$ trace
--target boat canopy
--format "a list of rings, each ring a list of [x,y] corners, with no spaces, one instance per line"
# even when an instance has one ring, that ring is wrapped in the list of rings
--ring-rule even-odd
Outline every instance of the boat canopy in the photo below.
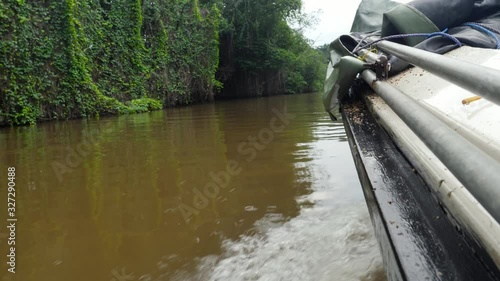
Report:
[[[357,74],[370,66],[364,60],[346,60],[345,57],[361,57],[359,51],[367,48],[381,40],[388,40],[415,48],[440,54],[446,53],[463,45],[482,48],[500,49],[500,0],[485,0],[481,1],[467,0],[416,0],[408,3],[386,0],[363,0],[360,4],[353,23],[351,33],[339,37],[329,45],[330,59],[324,91],[323,101],[325,109],[334,120],[338,114],[338,103],[347,93]],[[411,66],[408,62],[390,54],[386,54],[390,68],[388,75],[394,75]]]
[[[367,33],[375,31],[380,31],[382,37],[400,34],[423,33],[432,33],[447,30],[447,33],[455,37],[465,45],[486,48],[498,48],[494,35],[499,36],[500,24],[500,0],[485,0],[481,1],[467,0],[416,0],[406,4],[388,0],[363,0],[359,7],[354,20],[351,32],[358,32]],[[456,48],[456,45],[442,37],[427,38],[423,37],[408,37],[401,42],[408,45],[442,54]],[[486,30],[490,29],[490,33],[480,28],[475,28],[463,23],[475,23],[479,26],[483,25]]]

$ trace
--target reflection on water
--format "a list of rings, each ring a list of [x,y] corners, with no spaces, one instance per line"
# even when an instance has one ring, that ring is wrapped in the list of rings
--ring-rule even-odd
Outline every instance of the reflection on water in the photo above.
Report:
[[[333,124],[321,110],[320,95],[310,94],[224,102],[173,109],[158,112],[88,121],[79,120],[41,124],[35,127],[9,128],[0,130],[1,168],[3,172],[10,166],[16,166],[17,206],[17,274],[9,274],[5,262],[0,263],[4,280],[49,280],[53,281],[82,280],[124,281],[149,280],[385,280],[373,233],[341,123]],[[7,254],[7,246],[1,237],[0,251]],[[6,212],[0,212],[0,219],[6,221]],[[6,198],[5,189],[1,189],[0,198]]]

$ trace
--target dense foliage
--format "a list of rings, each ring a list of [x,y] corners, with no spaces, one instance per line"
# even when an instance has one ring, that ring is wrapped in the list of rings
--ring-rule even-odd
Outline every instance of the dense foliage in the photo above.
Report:
[[[223,87],[222,82],[229,85],[246,75],[277,81],[269,92],[263,93],[249,87],[257,95],[301,92],[318,89],[323,76],[321,54],[310,47],[302,35],[289,27],[288,20],[299,14],[300,0],[267,1],[263,0],[86,0],[2,0],[0,4],[0,124],[32,124],[39,120],[62,119],[100,115],[148,111],[168,106],[211,100]],[[241,96],[238,92],[224,86],[224,96]]]
[[[38,120],[59,119],[90,116],[100,114],[138,112],[161,108],[165,105],[184,104],[213,98],[214,89],[221,86],[215,79],[218,62],[218,35],[220,14],[216,5],[200,5],[197,0],[121,0],[117,1],[97,0],[55,0],[43,1],[5,0],[0,2],[0,117],[1,121],[13,124],[34,123]]]
[[[225,83],[225,95],[255,96],[313,91],[317,90],[321,87],[324,76],[323,72],[326,66],[319,51],[312,49],[308,42],[302,34],[291,28],[289,22],[302,19],[300,14],[301,0],[277,0],[273,1],[259,0],[225,0],[224,18],[228,23],[222,27],[221,36],[221,63],[219,73],[219,79]]]

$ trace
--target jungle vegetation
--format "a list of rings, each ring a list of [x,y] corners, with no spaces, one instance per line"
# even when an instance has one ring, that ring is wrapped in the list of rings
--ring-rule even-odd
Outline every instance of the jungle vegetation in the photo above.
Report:
[[[0,123],[13,125],[34,124],[39,121],[142,112],[173,106],[213,100],[218,97],[225,98],[295,93],[320,90],[326,65],[320,51],[313,49],[301,33],[290,27],[290,21],[301,21],[301,0],[82,0],[2,0],[0,4]]]

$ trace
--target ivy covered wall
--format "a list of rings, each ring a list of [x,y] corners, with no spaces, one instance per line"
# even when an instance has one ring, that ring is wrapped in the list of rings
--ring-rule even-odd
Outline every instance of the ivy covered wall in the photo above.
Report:
[[[147,111],[170,105],[186,104],[213,99],[214,93],[222,85],[215,78],[219,60],[218,34],[221,15],[215,3],[200,3],[196,0],[32,0],[1,0],[0,5],[0,124],[32,124],[40,120],[63,119],[109,114]]]
[[[216,92],[220,98],[259,96],[314,91],[321,89],[326,64],[320,52],[311,48],[310,43],[301,33],[291,28],[289,22],[301,18],[301,0],[42,0],[1,0],[0,5],[0,125],[14,125],[33,124],[39,121],[99,116],[97,115],[143,112],[165,107],[213,100]]]

